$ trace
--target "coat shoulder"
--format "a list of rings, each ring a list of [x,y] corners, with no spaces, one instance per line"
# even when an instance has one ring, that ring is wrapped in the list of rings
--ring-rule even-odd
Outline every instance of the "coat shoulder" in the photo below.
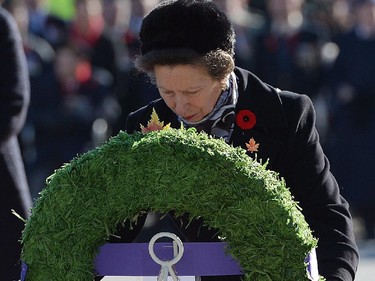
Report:
[[[176,115],[172,112],[161,98],[155,100],[135,111],[129,114],[126,123],[126,130],[128,133],[132,133],[136,131],[140,131],[140,125],[146,126],[151,117],[151,115],[154,108],[159,117],[159,120],[164,122],[165,124],[173,122],[175,123],[176,119]]]

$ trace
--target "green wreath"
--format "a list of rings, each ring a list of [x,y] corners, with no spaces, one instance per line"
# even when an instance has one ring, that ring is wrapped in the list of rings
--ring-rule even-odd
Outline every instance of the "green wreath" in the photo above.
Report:
[[[47,179],[47,186],[41,193],[25,226],[22,237],[23,249],[21,258],[28,266],[27,280],[92,280],[94,275],[94,260],[99,248],[114,231],[117,225],[127,220],[136,221],[139,214],[148,210],[164,212],[175,210],[177,217],[188,211],[190,218],[202,217],[207,225],[218,229],[229,246],[229,252],[240,264],[245,274],[245,280],[307,280],[305,257],[317,244],[299,208],[282,180],[276,174],[246,155],[245,150],[228,145],[222,140],[215,139],[203,133],[198,133],[193,129],[171,129],[144,134],[138,133],[129,135],[123,132],[109,140],[101,146],[78,157],[63,166]]]

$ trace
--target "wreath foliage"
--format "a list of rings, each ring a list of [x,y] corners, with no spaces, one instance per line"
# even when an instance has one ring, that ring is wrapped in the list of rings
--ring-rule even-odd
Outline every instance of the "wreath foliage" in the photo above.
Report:
[[[230,146],[223,141],[215,139],[203,133],[197,133],[194,128],[186,130],[182,128],[151,132],[145,135],[139,133],[129,134],[121,132],[99,147],[77,157],[57,170],[48,179],[26,223],[22,238],[23,248],[21,259],[28,265],[27,280],[92,280],[94,275],[94,259],[99,248],[115,230],[117,225],[127,220],[135,222],[141,212],[150,210],[164,212],[175,210],[177,216],[189,212],[191,218],[202,217],[207,225],[218,229],[229,246],[228,251],[240,264],[245,274],[245,280],[307,280],[305,257],[317,244],[297,204],[293,199],[283,180],[275,173],[267,170],[265,166],[248,157],[243,149]]]

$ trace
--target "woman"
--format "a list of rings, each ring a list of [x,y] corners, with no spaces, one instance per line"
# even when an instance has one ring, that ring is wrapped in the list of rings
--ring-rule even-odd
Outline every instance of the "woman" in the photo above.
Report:
[[[245,144],[252,138],[256,141],[248,153],[251,158],[257,150],[257,159],[264,162],[268,161],[268,168],[278,172],[285,180],[295,198],[300,204],[302,211],[319,242],[317,251],[320,274],[330,280],[353,281],[358,261],[358,253],[353,234],[353,228],[347,202],[341,197],[338,185],[329,170],[329,164],[321,148],[315,125],[315,114],[311,101],[307,96],[285,91],[281,91],[260,81],[255,75],[245,70],[235,67],[233,59],[235,36],[231,25],[224,13],[219,10],[209,1],[176,0],[163,2],[148,14],[144,19],[140,33],[141,55],[135,59],[138,69],[147,73],[155,83],[160,92],[161,98],[129,115],[126,128],[129,133],[141,130],[140,124],[146,127],[154,108],[163,124],[171,123],[171,127],[179,128],[182,124],[186,127],[193,127],[224,140],[230,144],[247,148]],[[192,241],[215,240],[208,230],[203,231],[198,220],[186,227],[175,221],[181,232],[187,239]]]

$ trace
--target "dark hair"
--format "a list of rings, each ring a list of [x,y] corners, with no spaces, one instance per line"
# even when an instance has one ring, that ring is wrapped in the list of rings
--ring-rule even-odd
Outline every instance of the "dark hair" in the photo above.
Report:
[[[201,55],[190,49],[166,49],[162,50],[155,50],[143,55],[135,57],[135,65],[137,69],[148,74],[152,79],[155,65],[168,65],[191,64],[206,67],[208,72],[214,79],[221,80],[228,76],[228,74],[232,72],[234,68],[234,60],[232,56],[222,50],[219,49],[211,51],[204,55]]]

